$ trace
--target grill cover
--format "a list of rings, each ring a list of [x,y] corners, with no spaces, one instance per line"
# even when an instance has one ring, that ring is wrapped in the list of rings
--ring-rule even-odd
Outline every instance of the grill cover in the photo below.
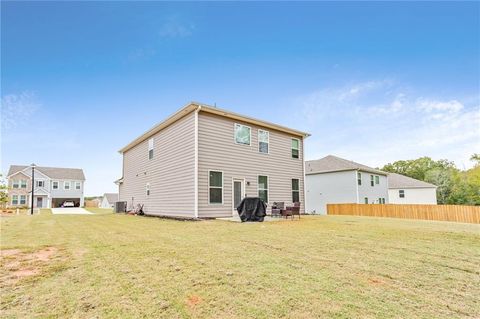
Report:
[[[242,222],[252,221],[263,222],[266,214],[267,205],[258,197],[245,197],[242,201],[237,208],[237,211]]]

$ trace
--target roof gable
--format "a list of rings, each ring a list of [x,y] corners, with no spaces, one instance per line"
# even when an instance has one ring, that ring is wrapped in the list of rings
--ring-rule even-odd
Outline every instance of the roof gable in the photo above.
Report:
[[[119,194],[117,193],[105,193],[104,196],[104,198],[106,198],[108,202],[109,203],[111,204],[118,201],[119,199]]]
[[[387,175],[387,173],[377,169],[358,163],[337,157],[338,156],[329,155],[325,157],[318,160],[306,161],[305,164],[305,171],[306,175],[308,175],[324,173],[340,171],[357,170],[368,172],[381,175]]]

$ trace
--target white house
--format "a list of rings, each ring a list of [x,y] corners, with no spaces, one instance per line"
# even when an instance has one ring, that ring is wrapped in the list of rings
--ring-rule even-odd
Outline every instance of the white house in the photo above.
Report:
[[[60,207],[65,201],[69,201],[73,202],[75,206],[84,206],[84,187],[85,177],[82,169],[34,166],[34,197],[33,204],[35,208],[43,208]],[[11,165],[7,175],[9,190],[8,189],[9,200],[8,206],[14,207],[31,206],[32,166],[16,165]]]
[[[306,190],[306,209],[307,213],[327,214],[326,204],[343,203],[374,204],[384,204],[388,203],[388,194],[387,173],[352,161],[347,160],[331,155],[318,160],[306,161],[305,166],[306,178],[305,176]]]
[[[415,179],[402,175],[394,173],[389,173],[388,178],[388,190],[389,202],[393,204],[437,204],[437,196],[436,192],[437,186]]]
[[[101,208],[113,208],[115,204],[115,202],[119,201],[119,194],[117,193],[105,193],[99,206]]]

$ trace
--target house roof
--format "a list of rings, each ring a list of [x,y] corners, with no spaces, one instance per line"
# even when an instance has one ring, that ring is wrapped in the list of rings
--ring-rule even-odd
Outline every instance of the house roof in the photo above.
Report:
[[[105,192],[104,197],[106,197],[108,202],[111,203],[117,202],[119,198],[119,194],[117,193],[106,193]]]
[[[317,160],[307,161],[305,163],[305,171],[306,175],[320,174],[323,173],[342,171],[357,170],[368,172],[381,175],[387,175],[387,173],[371,167],[358,163],[337,157],[338,156],[329,155],[325,157]]]
[[[422,181],[409,177],[399,174],[393,173],[389,173],[388,176],[388,188],[396,189],[403,188],[435,188],[438,186]]]
[[[190,113],[197,110],[245,122],[280,131],[300,137],[308,137],[310,134],[300,131],[269,122],[242,115],[205,104],[196,102],[191,102],[169,117],[156,125],[150,129],[121,149],[120,148],[119,153],[123,153],[140,143],[144,141],[168,126]]]
[[[82,180],[86,180],[82,169],[72,168],[45,167],[37,166],[36,165],[35,169],[53,179],[65,179]],[[26,169],[32,166],[20,165],[11,165],[8,172],[7,176],[10,176]]]

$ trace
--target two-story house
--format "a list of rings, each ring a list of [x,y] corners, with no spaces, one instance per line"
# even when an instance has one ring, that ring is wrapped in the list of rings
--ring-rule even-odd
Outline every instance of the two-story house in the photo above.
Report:
[[[387,173],[352,161],[347,160],[331,155],[318,160],[306,161],[306,190],[307,212],[314,212],[318,214],[327,214],[326,204],[350,203],[367,204],[384,204],[388,203],[388,186]]]
[[[145,214],[190,218],[231,217],[235,213],[235,209],[244,197],[259,197],[269,204],[279,201],[287,203],[299,202],[304,213],[304,187],[303,140],[309,135],[303,132],[203,104],[192,102],[118,151],[123,155],[123,176],[118,180],[120,201],[126,201],[129,209],[139,204],[144,205]]]
[[[84,187],[85,177],[82,169],[67,168],[45,167],[34,166],[34,199],[33,204],[35,208],[43,208],[60,207],[66,201],[73,201],[76,206],[84,206]],[[13,207],[24,206],[31,207],[32,173],[32,166],[16,165],[11,165],[7,175],[8,184],[9,188],[8,192],[10,201],[9,205]]]

